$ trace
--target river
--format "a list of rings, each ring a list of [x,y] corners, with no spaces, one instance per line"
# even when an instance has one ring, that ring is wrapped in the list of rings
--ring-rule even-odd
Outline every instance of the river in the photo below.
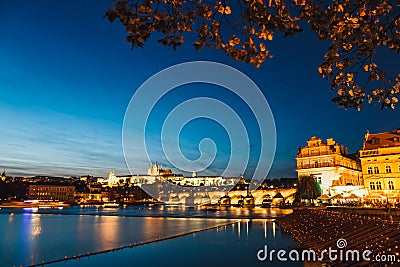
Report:
[[[40,210],[4,209],[0,210],[0,233],[1,239],[0,266],[28,266],[100,251],[118,248],[122,246],[128,246],[128,248],[102,254],[54,263],[48,266],[176,266],[264,266],[272,264],[267,261],[262,262],[257,259],[257,252],[266,245],[272,249],[286,249],[297,246],[292,238],[280,230],[279,226],[275,224],[274,218],[288,214],[291,210],[255,208],[251,209],[237,208],[215,209],[211,210],[159,205],[144,205],[110,209],[91,207],[81,208],[77,206],[60,210]],[[278,262],[275,258],[272,266],[288,266],[288,262]],[[289,266],[304,266],[304,264],[291,262]],[[141,246],[142,241],[150,243]],[[180,237],[168,239],[177,235]]]

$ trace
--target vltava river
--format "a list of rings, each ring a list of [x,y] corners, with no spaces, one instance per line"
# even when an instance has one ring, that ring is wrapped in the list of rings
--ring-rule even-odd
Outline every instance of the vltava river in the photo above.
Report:
[[[0,266],[27,266],[87,253],[100,251],[181,234],[216,226],[220,227],[145,245],[53,264],[48,266],[172,266],[262,266],[271,265],[271,262],[259,262],[255,254],[267,244],[272,249],[286,249],[297,246],[291,237],[281,232],[279,227],[273,222],[273,218],[287,214],[289,210],[255,208],[251,209],[232,208],[221,210],[188,209],[180,207],[158,206],[137,206],[124,209],[81,208],[77,207],[60,210],[48,210],[35,212],[27,210],[0,210],[0,233],[1,239]],[[287,266],[287,263],[273,262],[273,266]],[[303,266],[303,263],[291,263],[290,266]]]

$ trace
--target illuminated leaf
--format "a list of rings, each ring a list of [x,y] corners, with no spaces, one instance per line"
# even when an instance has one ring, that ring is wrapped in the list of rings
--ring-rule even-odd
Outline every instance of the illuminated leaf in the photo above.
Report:
[[[317,37],[328,44],[318,71],[321,76],[328,80],[330,89],[338,91],[338,96],[332,100],[340,107],[360,109],[364,101],[380,103],[383,108],[394,108],[400,93],[400,73],[389,73],[374,63],[376,55],[387,48],[392,52],[398,53],[400,49],[400,6],[398,0],[356,1],[324,1],[290,0],[239,0],[238,4],[227,6],[228,1],[206,1],[196,0],[186,1],[172,0],[164,1],[142,0],[133,1],[121,0],[113,0],[114,6],[106,11],[105,16],[110,22],[119,21],[125,28],[127,34],[126,40],[134,48],[144,46],[155,32],[160,44],[176,49],[187,39],[193,40],[193,47],[198,50],[204,47],[221,50],[228,56],[235,60],[251,64],[258,67],[272,57],[266,48],[265,41],[273,41],[281,37],[294,37],[302,31],[302,26],[310,27]],[[192,34],[191,38],[184,39],[184,34]],[[302,53],[302,48],[298,47],[299,53]],[[365,71],[362,75],[357,75]]]

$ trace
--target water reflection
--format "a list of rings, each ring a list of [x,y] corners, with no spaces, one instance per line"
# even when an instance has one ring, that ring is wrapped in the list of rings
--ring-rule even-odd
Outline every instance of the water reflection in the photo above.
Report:
[[[84,208],[76,207],[60,210],[40,210],[36,212],[19,210],[12,210],[13,214],[6,210],[0,210],[0,248],[1,266],[11,266],[28,265],[95,251],[109,249],[140,242],[152,240],[223,224],[229,222],[235,223],[212,231],[222,238],[229,236],[234,242],[247,244],[253,247],[254,233],[259,231],[259,236],[264,242],[269,239],[281,239],[276,237],[279,228],[273,221],[264,219],[273,216],[281,216],[292,211],[255,208],[251,209],[229,208],[219,210],[191,209],[186,209],[182,207],[164,206],[153,206],[151,207],[142,206],[108,210],[95,207]],[[247,216],[251,218],[263,217],[257,222],[252,219],[233,220],[216,218],[235,218],[239,216]],[[190,245],[198,242],[198,236],[203,236],[203,233],[193,234]],[[245,242],[240,242],[241,234],[245,234]],[[146,215],[154,217],[129,217]],[[268,235],[268,228],[272,230],[272,234]],[[208,254],[205,246],[203,253]]]
[[[131,266],[133,262],[139,266],[172,266],[176,267],[185,266],[197,267],[212,266],[236,266],[240,267],[247,266],[304,266],[304,263],[298,262],[281,262],[277,261],[269,262],[261,262],[257,260],[256,253],[260,249],[266,244],[272,249],[285,249],[296,246],[294,241],[287,235],[280,232],[280,228],[276,225],[275,228],[277,239],[271,235],[267,236],[267,229],[273,229],[274,222],[270,220],[242,220],[241,222],[207,231],[201,232],[187,236],[156,243],[150,246],[142,246],[138,247],[81,259],[78,261],[73,261],[56,264],[52,267],[67,267],[71,266],[75,267],[88,266],[105,267],[110,265]],[[240,242],[240,236],[239,231],[245,232],[243,227],[245,227],[248,238],[247,242]]]
[[[120,220],[118,217],[114,216],[99,216],[98,221],[95,225],[94,232],[98,234],[99,238],[99,240],[101,243],[101,247],[107,247],[108,244],[118,245],[119,229],[119,224]]]
[[[20,241],[22,245],[22,250],[21,252],[25,254],[24,257],[29,256],[30,262],[36,262],[38,259],[38,254],[35,248],[37,246],[39,237],[42,233],[41,216],[40,214],[30,213],[24,213],[22,217],[22,222],[21,226],[22,228],[21,230],[22,236],[20,236]],[[14,219],[15,221],[19,219],[19,216],[15,214]],[[8,225],[12,226],[13,224]]]
[[[240,234],[241,222],[240,221],[236,224],[238,224],[238,237],[240,241]]]
[[[272,225],[273,237],[276,238],[276,224],[274,220],[272,223]]]
[[[23,232],[27,238],[25,239],[28,243],[31,240],[35,239],[36,237],[42,233],[41,219],[41,215],[39,214],[25,213],[23,216],[22,224]]]
[[[267,236],[267,229],[268,231],[267,224],[267,220],[264,220],[264,237],[266,240]]]
[[[246,220],[246,240],[248,238],[249,232],[249,220]]]
[[[133,217],[74,215],[50,215],[38,214],[29,212],[21,214],[0,214],[0,248],[1,266],[25,266],[46,261],[97,251],[119,247],[125,245],[147,241],[206,228],[226,223],[230,220],[221,219],[157,218],[143,217]]]

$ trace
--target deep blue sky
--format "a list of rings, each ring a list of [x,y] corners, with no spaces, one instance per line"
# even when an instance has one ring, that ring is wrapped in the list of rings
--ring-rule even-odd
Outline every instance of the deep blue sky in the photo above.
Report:
[[[125,42],[125,34],[119,22],[110,23],[102,17],[112,1],[22,1],[12,0],[0,2],[0,111],[1,117],[0,168],[5,168],[11,175],[33,175],[38,174],[61,175],[106,175],[112,169],[121,174],[128,173],[123,156],[121,141],[122,124],[126,108],[136,89],[148,78],[157,72],[174,64],[196,60],[210,60],[233,66],[249,76],[262,90],[274,114],[277,134],[277,150],[274,163],[269,177],[295,177],[295,155],[298,147],[304,145],[312,134],[325,139],[331,136],[354,152],[361,147],[365,131],[378,132],[400,128],[400,110],[388,110],[380,111],[379,106],[369,105],[361,111],[339,109],[330,99],[335,95],[329,88],[328,82],[320,78],[316,70],[322,59],[326,43],[321,43],[307,30],[295,39],[276,38],[269,48],[274,56],[258,69],[250,65],[233,61],[221,52],[207,49],[196,52],[189,43],[175,51],[150,41],[143,49],[130,50],[130,45]],[[201,131],[208,121],[192,121],[182,133],[183,152],[189,158],[198,156],[197,145],[202,138],[211,136]],[[187,99],[194,96],[213,96],[235,104],[235,99],[210,87],[203,85],[192,85],[189,89],[176,92],[178,99]],[[225,166],[224,156],[229,147],[226,141],[226,134],[218,124],[208,122],[213,130],[212,136],[222,152],[207,173],[218,174],[218,170]],[[399,70],[399,58],[384,54],[381,60],[395,70]],[[137,173],[146,173],[147,158],[137,164]],[[158,107],[161,113],[170,110],[173,100],[164,102],[165,107]],[[152,129],[160,128],[160,121],[154,119]],[[156,149],[159,143],[155,142],[149,145]],[[244,107],[242,116],[247,117]]]

